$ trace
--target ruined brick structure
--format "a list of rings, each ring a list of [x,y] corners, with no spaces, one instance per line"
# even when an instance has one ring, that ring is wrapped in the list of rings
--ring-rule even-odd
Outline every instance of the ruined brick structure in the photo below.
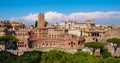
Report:
[[[27,29],[20,29],[14,33],[16,33],[15,37],[16,35],[16,38],[20,39],[19,40],[17,44],[18,50],[28,50],[29,48],[29,34],[28,33],[29,29],[25,28]]]
[[[84,42],[85,41],[83,37],[80,37],[76,35],[68,34],[68,30],[55,28],[45,27],[44,26],[44,14],[39,14],[38,19],[38,27],[36,28],[22,28],[17,31],[16,30],[16,35],[15,35],[19,40],[19,42],[17,44],[19,50],[29,50],[29,48],[33,48],[46,47],[53,47],[60,48],[71,49],[71,48],[75,49],[80,48],[80,47]]]
[[[92,42],[97,41],[102,42],[106,42],[106,39],[105,38],[107,37],[106,32],[103,28],[103,30],[101,29],[97,29],[93,30],[86,31],[86,33],[87,33],[85,38],[86,42]]]
[[[38,21],[37,28],[43,28],[44,26],[44,14],[41,14],[41,12],[38,16]]]

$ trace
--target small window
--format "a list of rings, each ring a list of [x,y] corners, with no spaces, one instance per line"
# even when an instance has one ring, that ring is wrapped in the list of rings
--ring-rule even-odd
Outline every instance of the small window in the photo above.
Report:
[[[80,41],[79,40],[78,45],[80,45]]]
[[[72,39],[74,37],[72,34]]]
[[[26,43],[25,46],[26,48]]]
[[[75,43],[74,44],[75,46]]]
[[[69,43],[68,43],[69,45],[71,44]]]

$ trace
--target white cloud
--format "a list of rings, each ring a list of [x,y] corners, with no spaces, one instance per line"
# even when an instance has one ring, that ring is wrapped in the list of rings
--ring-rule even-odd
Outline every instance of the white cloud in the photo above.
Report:
[[[21,17],[18,18],[25,21],[36,21],[38,19],[37,15],[38,17],[38,13],[32,13],[34,14],[30,13],[29,15]]]
[[[102,20],[107,19],[120,19],[120,12],[92,12],[84,13],[86,12],[82,13],[84,12],[80,12],[76,13],[73,13],[69,15],[69,19],[70,18],[74,20],[81,20],[94,19],[104,19]]]
[[[11,17],[13,18],[8,19],[11,21],[19,21],[19,18]]]
[[[55,12],[48,12],[46,13],[45,14],[45,20],[51,22],[58,22],[63,20],[67,20],[68,19],[67,15],[61,13]]]
[[[70,19],[71,20],[76,21],[80,21],[78,22],[88,20],[92,20],[101,21],[99,20],[104,21],[108,21],[106,22],[110,21],[109,22],[119,21],[120,19],[120,12],[111,12],[113,11],[109,12],[82,12],[72,13],[68,15],[62,13],[54,12],[53,12],[49,11],[51,12],[46,12],[45,15],[45,20],[49,22],[59,22],[63,20],[65,20],[65,21]],[[37,17],[39,13],[30,13],[29,15],[20,17],[18,18],[11,18],[11,20],[20,20],[28,22],[33,22],[37,20],[39,18]]]

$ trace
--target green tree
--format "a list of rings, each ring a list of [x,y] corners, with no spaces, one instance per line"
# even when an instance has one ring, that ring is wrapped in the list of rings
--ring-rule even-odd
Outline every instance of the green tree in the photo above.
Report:
[[[46,27],[49,23],[46,21],[45,22],[44,26]]]
[[[27,25],[23,24],[23,28],[27,27],[25,26]]]
[[[106,56],[105,54],[105,57],[94,55],[88,54],[90,53],[82,52],[77,52],[73,54],[61,51],[55,50],[54,50],[47,52],[33,51],[24,52],[24,54],[19,56],[17,56],[9,52],[5,51],[0,51],[0,63],[120,63],[120,58],[116,58],[110,57],[108,55]]]
[[[9,48],[10,45],[14,46],[13,49],[17,49],[17,45],[18,39],[10,35],[4,35],[6,36],[1,36],[0,39],[0,43],[4,44],[5,46],[5,51],[8,47]]]
[[[17,60],[17,56],[9,52],[5,51],[0,51],[0,63],[14,63],[15,60]]]
[[[15,61],[18,63],[39,63],[41,60],[41,56],[42,52],[38,51],[27,51],[29,52],[25,52],[23,55],[19,56],[19,58]]]
[[[38,26],[38,22],[37,19],[33,25],[31,25],[31,27],[36,28]],[[48,24],[49,24],[46,20],[44,23],[45,28]]]
[[[112,26],[108,26],[108,28],[112,29]]]
[[[35,24],[35,28],[36,28],[38,24],[38,20],[37,22],[36,20],[34,26]]]
[[[93,55],[94,55],[94,54],[97,49],[100,49],[104,47],[104,44],[100,42],[87,42],[89,43],[85,43],[85,47],[87,47],[92,51]]]
[[[120,44],[120,38],[109,38],[111,39],[107,39],[106,41],[113,44],[114,50],[114,56],[116,52],[118,47]]]
[[[36,28],[34,27],[36,26],[32,25],[29,27]]]
[[[102,57],[105,58],[112,57],[111,53],[107,50],[109,49],[104,48],[103,50]]]

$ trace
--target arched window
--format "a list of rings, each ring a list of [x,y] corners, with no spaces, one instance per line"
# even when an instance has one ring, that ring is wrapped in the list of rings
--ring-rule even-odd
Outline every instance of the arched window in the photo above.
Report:
[[[26,43],[25,46],[26,48]]]
[[[78,45],[80,45],[80,41],[79,40]]]

